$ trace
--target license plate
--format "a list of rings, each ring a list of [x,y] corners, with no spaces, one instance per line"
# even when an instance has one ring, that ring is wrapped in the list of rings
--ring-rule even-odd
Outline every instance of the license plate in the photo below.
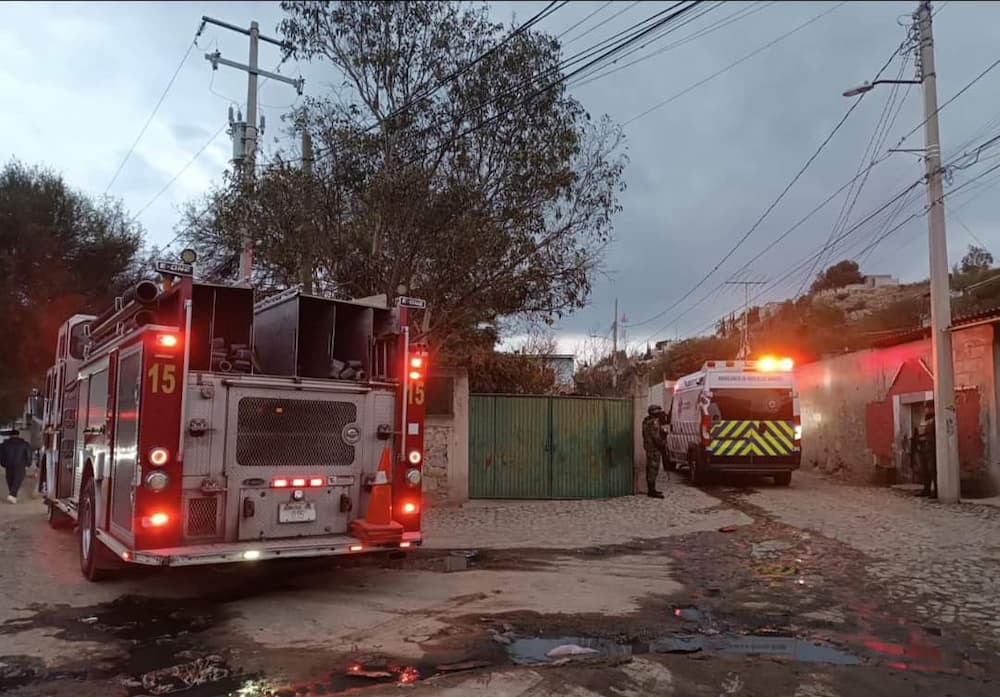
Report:
[[[311,503],[301,502],[279,504],[278,519],[279,523],[294,523],[313,522],[317,519],[315,505]]]

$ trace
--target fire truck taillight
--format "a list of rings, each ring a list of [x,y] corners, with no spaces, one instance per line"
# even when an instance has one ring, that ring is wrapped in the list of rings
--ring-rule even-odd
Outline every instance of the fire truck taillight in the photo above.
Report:
[[[295,478],[291,480],[292,487],[302,487],[306,486],[306,479],[302,478]]]
[[[410,515],[414,514],[418,511],[418,507],[416,503],[412,502],[405,502],[402,506],[402,512],[405,514]]]
[[[158,334],[156,337],[156,345],[163,348],[173,348],[177,346],[179,342],[178,337],[174,334]]]
[[[272,480],[271,485],[274,488],[287,488],[289,485],[289,481],[284,478],[280,478]]]
[[[420,452],[416,450],[409,452],[408,459],[411,464],[416,465],[420,463],[422,459],[422,456]]]
[[[167,464],[170,455],[167,449],[161,447],[157,447],[150,450],[149,455],[149,460],[150,464],[156,467],[161,467]]]
[[[309,481],[309,487],[320,487],[324,486],[324,480],[321,478],[311,478]]]
[[[409,363],[409,379],[412,381],[417,381],[422,380],[424,375],[425,361],[422,356],[411,356]]]
[[[167,513],[162,512],[158,512],[141,519],[141,523],[142,527],[147,528],[152,527],[157,528],[166,526],[169,522],[170,519]]]

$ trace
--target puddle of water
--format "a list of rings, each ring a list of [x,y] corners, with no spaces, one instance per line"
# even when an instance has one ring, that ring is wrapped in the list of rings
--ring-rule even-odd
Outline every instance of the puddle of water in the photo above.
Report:
[[[734,655],[757,656],[763,655],[781,657],[800,662],[846,665],[857,665],[861,663],[859,658],[825,643],[806,640],[795,637],[746,635],[716,636],[689,635],[669,637],[652,642],[649,646],[650,653],[691,653],[701,651]]]
[[[587,637],[577,637],[566,636],[553,638],[523,637],[515,639],[508,647],[508,652],[512,661],[517,664],[525,665],[545,663],[549,663],[560,658],[591,657],[628,656],[632,654],[632,646],[606,639]],[[575,646],[594,651],[592,653],[572,655],[566,651],[559,651],[560,647]],[[564,654],[550,657],[549,653]]]
[[[735,635],[686,635],[680,634],[661,638],[648,643],[622,643],[607,639],[569,636],[543,638],[533,637],[515,639],[507,649],[511,659],[515,664],[533,664],[550,663],[563,657],[573,658],[569,651],[559,651],[559,647],[576,646],[594,651],[579,657],[611,657],[645,653],[693,653],[698,652],[750,656],[776,656],[799,662],[844,665],[859,665],[862,661],[857,657],[826,643],[785,636]]]

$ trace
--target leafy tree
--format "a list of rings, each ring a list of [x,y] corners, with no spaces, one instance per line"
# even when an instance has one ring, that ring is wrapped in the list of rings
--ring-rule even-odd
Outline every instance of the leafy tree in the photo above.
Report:
[[[810,293],[817,293],[825,290],[841,288],[848,285],[864,283],[864,276],[860,271],[857,262],[850,260],[844,260],[829,267],[818,275],[810,288]]]
[[[138,271],[136,262],[142,231],[117,201],[105,199],[95,201],[69,188],[57,173],[12,160],[0,169],[0,313],[5,319],[6,340],[0,343],[0,419],[18,415],[31,387],[41,387],[46,369],[53,363],[58,326],[71,315],[101,308],[126,284],[135,281]]]
[[[691,338],[674,343],[654,360],[647,373],[649,385],[656,384],[665,379],[675,379],[699,370],[707,360],[730,360],[736,357],[740,342],[738,336],[710,336]]]
[[[240,228],[247,225],[259,242],[256,252],[260,280],[277,285],[314,280],[340,296],[395,295],[399,286],[427,300],[431,314],[424,319],[430,343],[460,357],[485,348],[478,336],[481,326],[496,328],[508,317],[550,322],[584,305],[611,233],[624,162],[621,130],[606,119],[593,121],[560,81],[560,46],[554,38],[533,30],[516,33],[489,20],[487,8],[472,8],[459,2],[285,2],[281,30],[299,57],[330,65],[346,82],[330,94],[310,100],[293,116],[294,129],[308,129],[316,143],[316,156],[311,175],[287,161],[267,168],[254,185],[231,180],[210,195],[203,215],[194,207],[186,217],[193,241],[231,253],[239,248]]]
[[[994,257],[988,250],[974,245],[970,245],[967,252],[961,261],[958,270],[962,273],[968,273],[971,271],[982,271],[989,270],[994,265]]]

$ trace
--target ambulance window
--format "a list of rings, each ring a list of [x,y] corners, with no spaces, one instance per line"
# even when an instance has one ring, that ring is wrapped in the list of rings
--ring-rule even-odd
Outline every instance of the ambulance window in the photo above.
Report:
[[[793,418],[793,397],[790,389],[725,389],[713,391],[713,402],[718,408],[722,420],[769,420],[782,419],[789,420]]]

